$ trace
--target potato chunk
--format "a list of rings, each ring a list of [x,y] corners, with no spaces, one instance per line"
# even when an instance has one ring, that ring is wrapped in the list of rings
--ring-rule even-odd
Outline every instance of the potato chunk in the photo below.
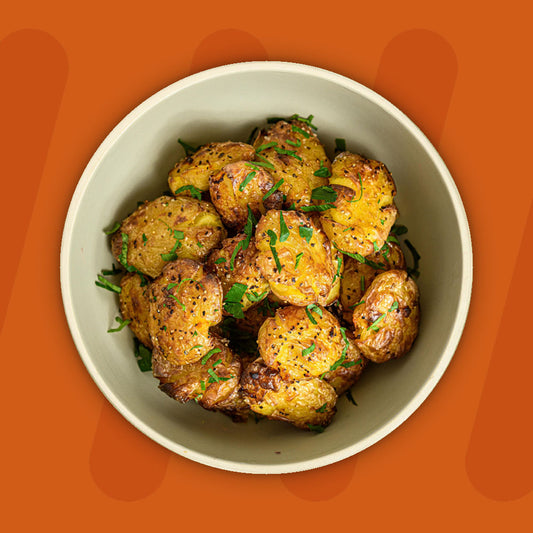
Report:
[[[143,204],[122,222],[120,228],[112,237],[112,254],[123,266],[133,268],[151,277],[157,277],[167,262],[183,258],[201,260],[226,236],[226,231],[218,214],[212,204],[187,197],[175,197],[164,196]]]
[[[381,272],[393,269],[404,270],[406,266],[404,255],[399,245],[393,242],[386,242],[383,248],[372,254],[366,257],[366,262],[362,263],[353,257],[346,256],[344,260],[345,265],[344,270],[343,277],[340,284],[340,302],[342,307],[344,320],[351,324],[353,316],[353,311],[362,299],[364,293],[376,276]]]
[[[318,378],[303,379],[292,381],[284,381],[278,372],[266,366],[260,358],[245,369],[241,382],[244,400],[250,407],[253,412],[263,415],[273,420],[279,420],[288,422],[298,428],[315,430],[328,425],[336,411],[337,396],[332,386]]]
[[[341,152],[332,163],[332,175],[330,179],[330,185],[337,195],[332,207],[322,213],[322,226],[331,241],[343,251],[360,254],[364,256],[370,255],[374,250],[382,247],[399,213],[392,200],[396,194],[396,188],[391,175],[384,164],[349,152]]]
[[[217,275],[221,282],[225,296],[235,283],[246,285],[246,291],[240,300],[242,312],[246,310],[262,300],[270,291],[269,284],[260,271],[257,262],[258,252],[253,241],[250,241],[246,249],[242,250],[242,243],[246,241],[246,235],[242,234],[235,237],[225,239],[222,243],[222,248],[213,251],[207,260],[206,267]],[[236,246],[240,248],[235,255]]]
[[[151,283],[149,296],[150,306],[149,329],[154,348],[154,367],[159,376],[168,371],[170,367],[196,362],[214,347],[213,338],[208,329],[222,320],[222,287],[216,275],[205,273],[201,264],[191,260],[184,259],[169,263],[163,270],[160,276]]]
[[[226,226],[236,231],[242,231],[248,219],[248,206],[256,220],[269,209],[280,209],[282,205],[282,193],[277,189],[264,200],[264,196],[273,188],[275,182],[271,175],[264,169],[249,162],[242,161],[227,165],[220,171],[210,178],[210,192],[211,200]]]
[[[277,310],[274,317],[266,319],[259,331],[258,338],[258,345],[260,353],[266,365],[279,372],[283,379],[293,380],[312,377],[317,377],[330,370],[331,366],[341,357],[345,345],[338,320],[328,311],[322,307],[314,306],[310,308],[288,306]]]
[[[184,158],[176,164],[174,168],[170,171],[168,181],[170,189],[175,195],[182,188],[190,185],[201,191],[207,191],[209,188],[209,181],[210,177],[219,171],[227,164],[239,161],[248,160],[253,160],[255,156],[255,151],[253,147],[247,144],[239,142],[228,141],[226,142],[215,142],[207,144],[199,148],[195,153]],[[189,191],[185,189],[178,194],[190,195]]]
[[[121,291],[119,297],[119,303],[120,309],[123,319],[130,320],[129,327],[137,339],[143,344],[150,349],[153,347],[149,332],[149,327],[148,325],[150,312],[149,301],[149,287],[145,279],[144,286],[141,276],[136,273],[127,273],[122,278],[120,282]]]
[[[294,211],[283,211],[271,210],[261,218],[256,229],[255,242],[259,252],[258,263],[260,270],[268,281],[272,292],[283,301],[295,305],[306,305],[316,303],[324,306],[336,298],[334,282],[339,280],[339,265],[338,252],[334,250],[319,224],[311,216]]]
[[[178,401],[184,403],[193,399],[204,408],[210,410],[222,411],[234,417],[243,417],[249,409],[240,392],[240,381],[242,370],[241,360],[229,348],[226,341],[213,336],[213,344],[212,355],[194,363],[174,366],[162,375],[154,374],[160,381],[160,389],[168,395]]]
[[[379,363],[400,357],[409,351],[418,333],[419,317],[419,294],[417,285],[404,270],[390,270],[376,276],[364,296],[364,303],[355,308],[353,317],[355,341],[358,348],[364,356],[374,362]]]
[[[314,204],[311,198],[312,190],[327,184],[327,178],[330,168],[330,163],[323,146],[313,130],[305,123],[297,120],[287,121],[281,120],[260,131],[253,144],[259,156],[265,158],[274,168],[268,169],[275,182],[284,179],[279,189],[285,197],[283,208],[298,208]]]
[[[322,376],[323,380],[331,385],[335,390],[338,396],[340,396],[350,389],[359,379],[364,369],[368,365],[368,360],[362,356],[355,343],[353,335],[350,331],[345,331],[347,342],[344,357],[341,361],[334,363],[333,369]]]

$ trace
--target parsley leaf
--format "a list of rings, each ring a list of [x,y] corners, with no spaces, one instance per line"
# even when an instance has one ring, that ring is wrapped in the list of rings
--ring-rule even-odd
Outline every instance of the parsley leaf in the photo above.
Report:
[[[283,217],[283,213],[284,212],[280,211],[280,234],[279,241],[281,242],[285,242],[289,237],[290,233],[286,224]]]
[[[131,323],[131,319],[125,319],[127,320],[122,319],[119,315],[115,319],[119,324],[119,326],[115,328],[108,329],[107,332],[110,333],[117,332],[121,331],[124,327]]]
[[[201,200],[202,191],[196,187],[192,185],[184,185],[173,192],[176,196],[183,192],[188,191],[189,191],[192,197]]]
[[[308,355],[314,351],[316,347],[314,341],[309,347],[302,350],[302,356],[304,356],[304,357]]]
[[[263,197],[262,200],[263,202],[271,196],[284,182],[284,180],[283,178],[281,179],[275,183]]]
[[[309,227],[301,225],[303,226],[299,226],[299,236],[306,240],[307,243],[309,243],[313,235],[313,230],[314,229]]]

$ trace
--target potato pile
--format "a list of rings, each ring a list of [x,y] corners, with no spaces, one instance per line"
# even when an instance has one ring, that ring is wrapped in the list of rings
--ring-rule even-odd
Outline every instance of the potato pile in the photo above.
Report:
[[[407,271],[405,259],[392,230],[399,212],[394,204],[396,186],[385,164],[343,150],[330,162],[310,117],[293,116],[287,119],[275,119],[255,131],[249,142],[212,142],[195,150],[186,145],[187,153],[168,174],[169,194],[141,204],[111,235],[111,251],[124,271],[118,289],[122,324],[127,324],[146,353],[151,353],[152,369],[162,391],[179,402],[195,401],[204,408],[224,413],[241,422],[252,413],[308,430],[323,431],[335,415],[337,399],[355,384],[367,365],[401,357],[409,351],[417,335],[419,320],[419,297],[417,285]]]

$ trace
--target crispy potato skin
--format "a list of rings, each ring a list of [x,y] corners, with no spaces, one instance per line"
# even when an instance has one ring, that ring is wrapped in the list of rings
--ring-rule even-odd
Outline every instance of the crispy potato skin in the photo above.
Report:
[[[382,268],[376,269],[368,263],[362,263],[355,259],[348,256],[344,258],[345,266],[343,276],[340,285],[340,301],[343,312],[343,319],[349,323],[352,323],[354,307],[362,300],[364,293],[376,276],[381,272],[392,269],[403,270],[406,268],[405,258],[399,245],[393,242],[386,242],[386,249],[373,253],[366,258]]]
[[[261,296],[263,293],[265,298],[270,290],[269,284],[260,271],[257,262],[258,252],[252,239],[245,251],[240,248],[235,257],[233,263],[233,271],[231,259],[233,253],[238,244],[246,239],[246,235],[242,234],[235,237],[225,239],[222,243],[222,248],[213,251],[208,258],[206,263],[206,267],[210,272],[214,272],[221,281],[225,296],[232,286],[236,283],[246,284],[248,288],[246,293],[241,300],[243,312],[257,303],[250,300],[246,294],[250,294],[252,298],[254,293]],[[222,261],[223,258],[225,261],[217,263],[217,261]]]
[[[206,360],[172,367],[171,371],[160,375],[155,375],[160,381],[159,388],[168,395],[178,401],[184,403],[193,399],[206,409],[211,410],[221,411],[238,419],[244,417],[249,409],[240,392],[240,380],[242,372],[242,362],[229,348],[225,339],[221,339],[213,336],[213,347],[219,350]]]
[[[121,279],[120,283],[121,291],[119,295],[119,306],[123,319],[130,320],[129,327],[137,339],[149,349],[153,348],[148,325],[150,313],[149,300],[149,285],[142,286],[142,278],[136,273],[126,273]]]
[[[325,234],[312,217],[295,211],[285,211],[271,210],[262,217],[257,226],[255,237],[256,246],[259,252],[258,261],[259,268],[269,283],[273,293],[284,302],[303,306],[314,303],[325,305],[337,296],[333,284],[338,269],[337,256]],[[274,246],[282,268],[279,272],[271,247],[271,237],[268,233],[270,229],[276,234],[276,242]],[[284,242],[280,242],[280,225],[281,215],[290,233]],[[301,228],[313,232],[309,242],[300,234]],[[299,255],[298,269],[295,267]]]
[[[253,163],[242,161],[227,165],[220,171],[211,177],[209,187],[211,200],[221,217],[225,226],[239,232],[244,228],[248,217],[248,205],[256,220],[269,209],[281,209],[283,200],[282,193],[278,190],[274,192],[263,202],[264,195],[275,185],[275,181],[265,169],[257,166],[253,167]],[[253,176],[249,182],[244,184],[249,175]]]
[[[344,347],[344,342],[338,320],[326,309],[320,308],[322,316],[316,311],[309,311],[316,324],[312,322],[304,307],[288,306],[277,310],[275,316],[265,320],[258,333],[258,345],[261,356],[267,366],[279,372],[283,379],[292,380],[314,377],[318,377],[325,372],[329,371],[331,366],[340,358]],[[314,345],[314,349],[305,356],[303,352]]]
[[[255,151],[253,147],[247,144],[239,142],[228,141],[226,142],[216,142],[207,144],[199,148],[197,152],[180,160],[170,172],[168,180],[170,190],[175,193],[182,187],[187,185],[191,185],[202,191],[207,191],[209,188],[209,181],[210,177],[219,171],[226,165],[234,162],[246,160],[253,160],[255,156]],[[186,191],[179,194],[187,195],[191,194]]]
[[[343,363],[335,369],[326,373],[323,377],[323,380],[331,385],[335,390],[338,396],[340,396],[350,389],[359,379],[364,369],[368,365],[368,360],[362,356],[355,343],[352,332],[346,331],[346,335],[348,340],[348,344],[347,349]]]
[[[404,270],[390,270],[377,275],[365,294],[365,303],[355,308],[353,316],[355,342],[358,348],[365,357],[376,363],[380,363],[402,356],[409,351],[418,333],[420,311],[419,306],[419,292],[416,284]]]
[[[382,247],[399,213],[393,202],[396,191],[395,184],[389,171],[383,163],[348,152],[342,152],[333,161],[330,185],[338,195],[334,203],[335,207],[322,212],[322,225],[330,240],[342,250],[367,256],[374,252],[374,242],[378,248]]]
[[[286,421],[301,429],[311,429],[310,426],[319,426],[324,427],[328,425],[336,411],[337,396],[333,387],[322,380],[315,378],[287,381],[283,380],[278,372],[266,366],[262,360],[258,359],[246,368],[241,379],[241,385],[245,402],[249,405],[252,411],[274,420]]]
[[[264,129],[260,130],[253,144],[255,149],[275,141],[277,145],[260,151],[259,155],[267,159],[275,168],[269,170],[275,181],[284,180],[279,190],[285,195],[284,208],[288,208],[294,204],[295,208],[315,204],[310,195],[313,189],[327,184],[327,178],[313,175],[323,166],[329,170],[331,165],[323,146],[314,132],[307,124],[299,121],[279,121]],[[279,152],[279,150],[294,152],[294,156]],[[293,128],[298,128],[307,133],[304,134]]]
[[[123,221],[119,230],[113,235],[111,244],[113,256],[125,267],[123,252],[124,240],[123,235],[127,235],[127,263],[150,277],[157,277],[167,262],[162,256],[174,252],[177,258],[201,260],[226,237],[226,231],[218,214],[211,203],[188,197],[176,197],[162,196],[150,202],[146,202]],[[183,239],[180,234],[176,235],[175,231],[183,232]]]
[[[209,331],[210,326],[218,324],[222,318],[222,287],[216,275],[205,273],[201,264],[191,260],[184,259],[171,262],[163,270],[160,276],[154,280],[150,286],[149,300],[150,306],[149,329],[154,348],[153,359],[154,372],[160,376],[172,371],[173,366],[197,362],[214,346],[214,340]]]

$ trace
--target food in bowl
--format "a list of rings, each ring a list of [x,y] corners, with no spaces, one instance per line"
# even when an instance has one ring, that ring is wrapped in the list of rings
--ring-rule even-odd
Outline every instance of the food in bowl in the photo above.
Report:
[[[152,370],[161,390],[179,402],[195,401],[204,408],[228,414],[236,421],[245,420],[250,413],[291,423],[294,427],[321,432],[333,420],[338,397],[351,389],[370,362],[380,363],[401,357],[410,350],[419,330],[419,295],[416,283],[405,269],[405,260],[394,229],[398,211],[394,203],[397,188],[385,164],[342,149],[330,162],[310,117],[293,116],[269,121],[266,126],[258,128],[247,143],[233,141],[213,142],[194,150],[184,143],[188,152],[168,174],[171,192],[145,202],[115,227],[111,237],[111,252],[124,271],[119,285],[110,284],[119,295],[122,325],[127,324],[145,351],[151,351]],[[101,278],[96,284],[110,288]]]

